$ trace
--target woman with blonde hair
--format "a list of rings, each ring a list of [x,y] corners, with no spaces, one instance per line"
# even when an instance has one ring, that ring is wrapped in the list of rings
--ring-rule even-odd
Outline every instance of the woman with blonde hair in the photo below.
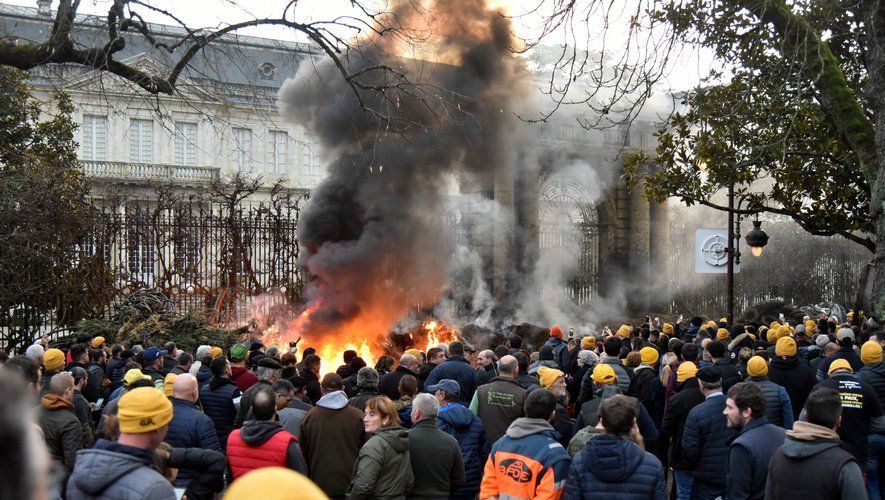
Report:
[[[348,500],[374,498],[394,500],[404,500],[414,481],[410,462],[408,433],[402,428],[395,403],[384,395],[367,400],[365,408],[364,425],[366,433],[371,435],[361,449],[357,458],[351,483],[347,491]]]

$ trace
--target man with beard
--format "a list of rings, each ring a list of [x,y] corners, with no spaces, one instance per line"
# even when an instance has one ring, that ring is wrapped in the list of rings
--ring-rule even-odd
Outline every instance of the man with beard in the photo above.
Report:
[[[563,371],[541,366],[538,371],[541,387],[552,393],[556,400],[556,409],[554,418],[551,424],[556,431],[560,434],[559,442],[566,448],[572,436],[573,426],[573,422],[567,413],[568,397],[564,375]]]
[[[764,498],[769,463],[777,450],[784,442],[786,438],[785,430],[768,422],[765,416],[765,400],[763,392],[756,384],[742,382],[734,385],[728,392],[725,409],[723,413],[726,417],[728,427],[737,433],[730,441],[727,471],[728,469],[726,496],[730,500],[756,499],[760,500]]]

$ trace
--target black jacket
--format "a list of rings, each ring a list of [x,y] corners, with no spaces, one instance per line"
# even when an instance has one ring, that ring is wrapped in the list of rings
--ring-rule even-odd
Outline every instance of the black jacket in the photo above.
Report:
[[[316,374],[308,370],[301,370],[301,376],[305,383],[305,391],[312,404],[316,405],[317,401],[322,397],[322,392],[320,382]],[[357,378],[354,374],[353,379]]]
[[[858,379],[870,385],[876,393],[881,404],[885,404],[885,363],[880,362],[876,364],[864,366],[856,375]]]
[[[783,445],[786,435],[783,428],[768,423],[766,418],[762,417],[750,421],[739,433],[731,438],[728,457],[727,498],[731,500],[763,500],[769,464],[775,452]]]
[[[690,411],[686,419],[682,439],[682,451],[683,457],[692,470],[693,477],[697,480],[716,486],[725,486],[727,473],[728,442],[735,432],[727,427],[727,420],[723,412],[726,406],[726,396],[724,395],[710,397]]]
[[[418,374],[402,366],[398,366],[395,370],[381,377],[380,376],[379,389],[378,387],[380,393],[395,401],[400,399],[400,396],[398,388],[400,380],[406,375],[411,375],[417,379],[418,378]],[[419,386],[419,391],[421,390]]]
[[[464,481],[465,470],[460,448],[456,439],[438,428],[432,419],[425,419],[415,424],[409,432],[408,442],[412,472],[415,478],[412,490],[408,495],[409,498],[446,498],[455,493]]]
[[[189,500],[207,500],[214,499],[216,494],[220,494],[225,487],[224,474],[228,464],[225,455],[217,451],[198,448],[172,448],[168,462],[169,465],[179,469],[187,469],[195,472],[195,476],[186,487],[185,494]]]
[[[234,403],[235,399],[241,396],[241,392],[230,379],[221,379],[213,378],[211,382],[203,386],[200,391],[200,400],[204,412],[213,422],[215,431],[222,450],[226,450],[228,437],[234,427],[234,422],[237,415],[237,409]]]
[[[268,380],[259,380],[247,390],[242,395],[236,416],[233,423],[233,428],[241,428],[248,417],[251,408],[254,395],[260,387],[271,387],[272,385]]]
[[[779,357],[772,360],[769,365],[768,377],[770,381],[784,387],[790,399],[794,420],[798,419],[806,400],[812,389],[817,382],[814,369],[806,362],[795,357],[783,358]]]
[[[727,391],[735,384],[743,380],[736,366],[727,358],[721,358],[723,359],[718,359],[713,362],[713,366],[719,369],[722,377],[723,392],[727,394]]]
[[[704,394],[700,390],[697,379],[693,377],[683,382],[677,387],[676,392],[669,400],[662,421],[662,430],[670,439],[669,454],[669,463],[671,467],[682,470],[688,468],[683,458],[682,447],[682,441],[685,421],[690,411],[705,400]]]
[[[377,390],[371,389],[369,390],[361,390],[353,397],[349,398],[348,404],[357,408],[364,413],[367,401],[377,396],[381,395]]]
[[[634,370],[634,377],[631,383],[629,395],[636,398],[640,402],[654,422],[656,427],[659,428],[663,415],[664,407],[664,388],[654,368],[645,365],[641,365]]]

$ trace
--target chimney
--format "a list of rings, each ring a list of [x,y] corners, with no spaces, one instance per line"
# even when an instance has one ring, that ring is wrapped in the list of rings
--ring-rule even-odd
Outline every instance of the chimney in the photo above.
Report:
[[[51,12],[51,6],[52,0],[37,0],[38,10],[38,15],[44,17],[48,17]]]

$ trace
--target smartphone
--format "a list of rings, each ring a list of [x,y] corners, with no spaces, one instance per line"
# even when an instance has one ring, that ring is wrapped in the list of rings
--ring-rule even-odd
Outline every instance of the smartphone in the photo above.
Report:
[[[570,328],[569,331],[569,338],[574,338],[574,328]]]

